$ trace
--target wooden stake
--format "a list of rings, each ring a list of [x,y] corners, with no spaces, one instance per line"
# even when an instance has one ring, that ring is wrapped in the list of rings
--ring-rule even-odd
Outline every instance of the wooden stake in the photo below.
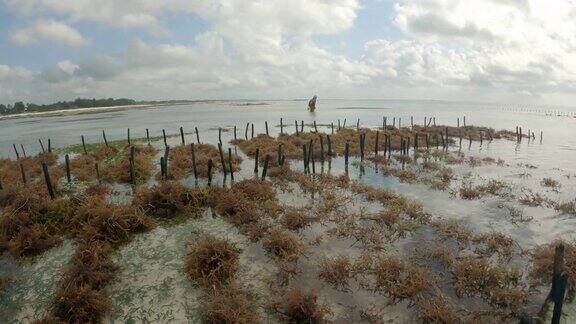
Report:
[[[265,180],[266,178],[268,166],[271,156],[267,154],[265,157],[265,159],[263,169],[262,176],[262,180]]]
[[[105,143],[105,145],[108,147],[109,146],[106,136],[105,130],[102,130],[103,139]]]
[[[185,144],[185,137],[183,127],[180,127],[180,131],[181,139],[182,146],[186,145]]]
[[[191,150],[192,166],[195,179],[198,179],[197,166],[196,162],[195,147],[193,143],[191,143],[190,146],[191,146]]]
[[[26,154],[23,144],[20,144],[23,156],[25,159],[27,157]]]
[[[379,131],[376,131],[375,148],[374,147],[375,152],[375,156],[378,156],[379,149],[378,144],[379,146]]]
[[[250,125],[250,123],[247,123],[245,130],[245,140],[248,140],[248,133]]]
[[[220,143],[218,143],[218,151],[219,149],[220,160],[223,172],[226,176],[227,172],[224,158],[222,144]]]
[[[321,134],[320,134],[319,138],[320,142],[320,161],[323,165],[324,161],[324,151],[323,138]]]
[[[237,138],[237,127],[238,126],[234,125],[234,139],[236,142]]]
[[[232,157],[232,150],[229,146],[228,151],[229,170],[230,172],[232,182],[234,179],[233,160]]]
[[[212,173],[213,163],[212,159],[208,159],[207,165],[208,169],[208,186],[210,186],[212,182]]]
[[[95,166],[95,168],[97,180],[100,185],[101,182],[100,175],[99,166],[99,165],[96,161]]]
[[[295,131],[297,136],[299,135],[298,124],[297,120],[295,120]]]
[[[345,153],[344,151],[345,157],[345,164],[346,168],[348,166],[349,158],[349,144],[347,141],[345,144]]]
[[[280,135],[283,135],[283,120],[284,119],[280,118]]]
[[[130,177],[132,185],[136,185],[135,165],[135,156],[136,152],[135,151],[135,146],[131,146],[130,149],[129,168],[130,166]]]
[[[22,163],[20,163],[19,166],[20,166],[21,176],[24,186],[25,185],[27,184],[27,179],[24,167]]]
[[[269,132],[268,125],[267,121],[265,121],[265,127],[266,135],[269,136]]]
[[[308,160],[307,155],[306,145],[304,144],[302,144],[303,154],[303,167],[305,172],[306,172],[308,168],[307,161]]]
[[[17,161],[18,160],[20,159],[20,155],[18,150],[17,149],[16,145],[14,143],[13,146],[16,156]]]
[[[41,139],[38,139],[39,143],[41,147],[42,153],[45,153],[45,149],[43,143]]]
[[[49,174],[48,165],[44,162],[42,162],[42,167],[44,175],[47,188],[51,199],[55,199],[55,195],[52,184],[51,179]]]
[[[259,148],[257,148],[255,154],[255,160],[254,173],[258,174],[259,160]]]
[[[146,134],[147,142],[150,147],[151,144],[149,130],[150,129],[146,128]]]
[[[331,140],[330,135],[327,135],[327,142],[328,156],[332,156]]]
[[[315,131],[315,133],[318,133],[317,124],[315,119],[313,122],[313,123]]]
[[[199,131],[197,127],[195,127],[195,131],[197,142],[197,144],[201,144],[199,133]]]
[[[128,128],[127,131],[127,141],[129,146],[131,145],[130,130],[130,128]]]
[[[67,182],[70,183],[71,181],[71,174],[70,161],[69,156],[67,153],[65,156],[65,164],[66,172]]]
[[[83,148],[83,151],[85,155],[87,154],[87,150],[86,146],[85,139],[84,135],[81,135],[81,139]]]
[[[163,141],[165,145],[166,148],[168,146],[167,142],[167,138],[166,134],[165,129],[162,129],[163,137]]]
[[[365,134],[360,134],[359,138],[360,152],[361,161],[365,160],[364,159],[364,142]]]
[[[52,151],[52,147],[51,140],[49,137],[48,142],[48,152],[51,153]]]

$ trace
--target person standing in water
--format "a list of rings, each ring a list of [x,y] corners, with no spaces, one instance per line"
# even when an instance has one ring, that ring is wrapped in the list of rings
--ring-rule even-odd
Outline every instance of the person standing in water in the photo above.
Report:
[[[310,112],[314,112],[316,108],[317,95],[313,95],[315,96],[310,100],[308,104],[308,108]]]

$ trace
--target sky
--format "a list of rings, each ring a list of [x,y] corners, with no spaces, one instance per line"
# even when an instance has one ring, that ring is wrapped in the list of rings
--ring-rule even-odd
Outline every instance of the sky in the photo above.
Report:
[[[198,0],[0,0],[0,103],[25,102],[46,103],[77,98],[127,97],[140,100],[191,99],[283,99],[308,98],[316,94],[321,98],[418,99],[573,105],[576,98],[576,0]]]

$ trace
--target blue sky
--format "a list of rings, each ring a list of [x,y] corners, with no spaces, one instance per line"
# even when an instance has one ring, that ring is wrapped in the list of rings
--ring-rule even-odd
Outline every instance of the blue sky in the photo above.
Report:
[[[515,0],[503,1],[481,0],[329,0],[199,0],[195,1],[177,0],[154,1],[150,0],[0,0],[0,102],[27,101],[46,102],[84,97],[132,97],[138,99],[274,98],[309,97],[313,92],[323,97],[436,99],[544,103],[568,103],[574,101],[576,62],[572,49],[576,44],[576,11],[571,1]]]

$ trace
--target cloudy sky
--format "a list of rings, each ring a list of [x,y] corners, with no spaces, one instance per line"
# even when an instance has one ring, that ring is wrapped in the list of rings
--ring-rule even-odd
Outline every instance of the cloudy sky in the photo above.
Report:
[[[18,100],[42,103],[79,97],[129,97],[137,99],[232,99],[236,98],[277,99],[306,98],[316,93],[321,98],[386,98],[431,99],[529,103],[574,104],[576,97],[576,5],[573,0],[220,0],[0,0],[0,102],[6,103]]]

